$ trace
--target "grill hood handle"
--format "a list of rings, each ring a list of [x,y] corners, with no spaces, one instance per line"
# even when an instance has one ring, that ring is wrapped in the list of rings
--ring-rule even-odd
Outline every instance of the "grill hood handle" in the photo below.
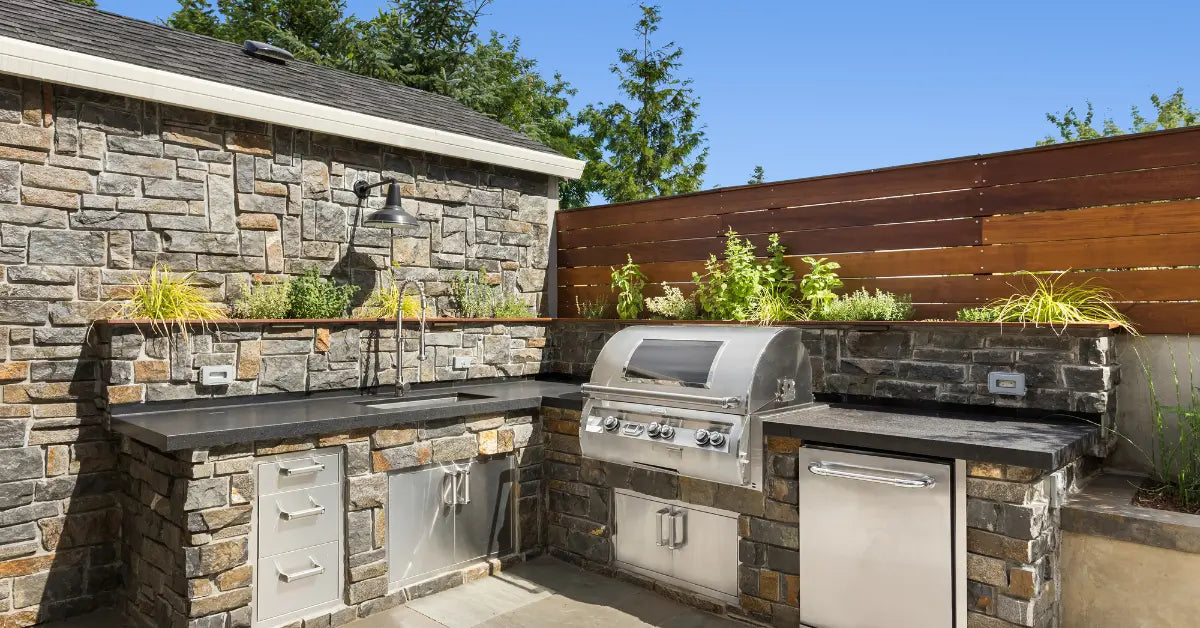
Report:
[[[653,397],[659,399],[716,406],[727,409],[739,406],[742,402],[741,397],[718,397],[652,390],[627,388],[608,386],[586,383],[580,387],[585,396],[590,396],[596,394],[604,394],[643,397]]]

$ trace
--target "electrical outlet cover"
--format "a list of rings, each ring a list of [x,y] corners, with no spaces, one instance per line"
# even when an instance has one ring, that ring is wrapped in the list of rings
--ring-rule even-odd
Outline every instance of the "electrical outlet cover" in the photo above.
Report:
[[[1023,373],[1007,372],[990,372],[988,375],[988,391],[993,394],[1015,396],[1022,396],[1026,394],[1026,390],[1025,377]]]
[[[200,378],[200,383],[205,386],[226,386],[233,382],[234,368],[232,365],[218,365],[216,366],[205,366],[201,367]]]

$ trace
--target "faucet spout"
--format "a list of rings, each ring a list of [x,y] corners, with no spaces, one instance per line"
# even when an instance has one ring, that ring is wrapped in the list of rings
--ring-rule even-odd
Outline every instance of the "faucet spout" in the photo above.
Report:
[[[419,299],[418,358],[418,364],[426,359],[425,347],[426,299],[423,282],[410,279],[403,281],[400,285],[397,297],[396,350],[396,359],[397,369],[395,391],[395,397],[404,397],[412,386],[404,380],[403,340],[403,303],[404,297],[410,285],[414,286],[418,289]]]

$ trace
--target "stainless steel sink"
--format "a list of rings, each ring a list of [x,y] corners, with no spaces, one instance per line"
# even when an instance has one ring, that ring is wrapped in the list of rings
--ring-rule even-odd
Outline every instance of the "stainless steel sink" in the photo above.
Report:
[[[433,394],[395,398],[386,398],[377,400],[357,402],[361,405],[378,410],[393,410],[448,405],[460,402],[492,398],[492,396],[472,393],[452,392],[453,393]]]

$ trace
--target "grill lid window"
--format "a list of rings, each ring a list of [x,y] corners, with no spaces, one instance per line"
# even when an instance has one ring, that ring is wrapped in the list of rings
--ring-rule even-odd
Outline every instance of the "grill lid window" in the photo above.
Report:
[[[715,358],[725,342],[719,341],[644,339],[638,345],[632,354],[625,368],[624,377],[628,380],[652,381],[656,383],[690,387],[707,387]]]

